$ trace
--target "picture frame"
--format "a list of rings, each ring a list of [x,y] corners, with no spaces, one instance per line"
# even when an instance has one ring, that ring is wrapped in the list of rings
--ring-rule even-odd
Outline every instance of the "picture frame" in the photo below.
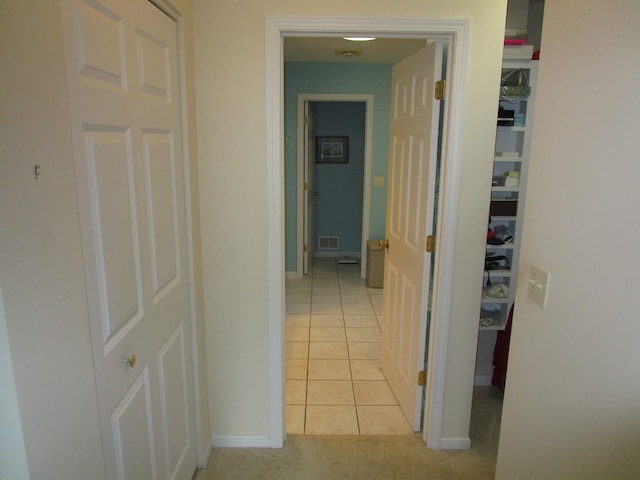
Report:
[[[316,164],[344,164],[348,163],[349,137],[347,136],[318,136],[316,139]]]

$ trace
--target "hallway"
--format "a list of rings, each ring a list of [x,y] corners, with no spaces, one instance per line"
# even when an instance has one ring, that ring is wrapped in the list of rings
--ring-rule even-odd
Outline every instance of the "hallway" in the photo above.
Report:
[[[494,478],[499,437],[502,400],[502,392],[494,387],[475,387],[470,429],[472,445],[470,450],[444,451],[428,450],[419,434],[407,435],[349,436],[289,435],[283,449],[248,448],[215,448],[206,469],[197,471],[194,480],[242,480],[249,479],[272,480],[315,480],[355,478],[373,480],[489,480]]]
[[[360,264],[337,264],[334,258],[316,258],[311,275],[286,281],[286,405],[288,434],[400,435],[413,433],[398,404],[379,366],[382,317],[382,289],[369,289],[360,277]]]

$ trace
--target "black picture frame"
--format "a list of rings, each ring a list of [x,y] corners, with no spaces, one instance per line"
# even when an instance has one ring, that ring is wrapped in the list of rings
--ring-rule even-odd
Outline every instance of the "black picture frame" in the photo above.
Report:
[[[318,136],[316,139],[316,164],[344,164],[348,163],[349,136]]]

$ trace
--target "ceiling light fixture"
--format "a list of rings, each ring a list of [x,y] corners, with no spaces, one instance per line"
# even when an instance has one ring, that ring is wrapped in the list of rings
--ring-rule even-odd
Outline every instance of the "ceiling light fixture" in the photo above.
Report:
[[[344,40],[359,42],[361,42],[372,41],[376,39],[376,37],[343,37]]]

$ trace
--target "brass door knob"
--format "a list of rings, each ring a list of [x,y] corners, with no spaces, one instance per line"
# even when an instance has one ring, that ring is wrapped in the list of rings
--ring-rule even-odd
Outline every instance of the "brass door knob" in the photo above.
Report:
[[[136,362],[136,358],[135,354],[132,354],[129,358],[125,359],[125,363],[127,364],[132,368],[135,366]]]
[[[384,239],[379,241],[379,246],[383,249],[388,249],[389,247],[389,241],[388,239]]]

